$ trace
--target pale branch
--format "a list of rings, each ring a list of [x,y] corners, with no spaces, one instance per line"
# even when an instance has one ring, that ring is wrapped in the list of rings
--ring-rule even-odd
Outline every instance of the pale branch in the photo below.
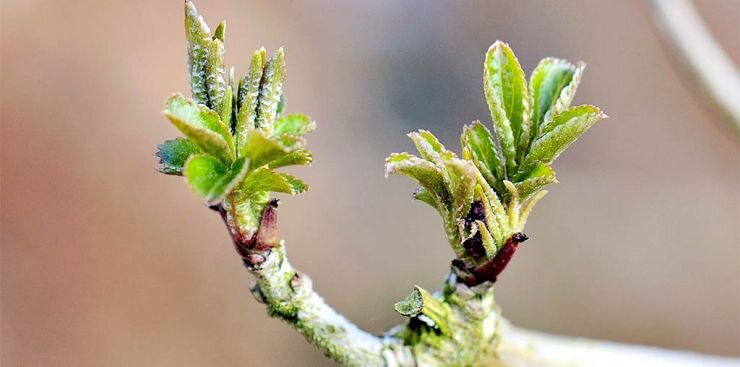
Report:
[[[658,28],[675,53],[676,57],[701,87],[710,100],[719,108],[729,121],[736,134],[740,135],[740,74],[732,61],[713,37],[690,0],[652,0],[654,12]]]
[[[582,366],[619,367],[627,366],[634,367],[693,367],[697,366],[710,367],[740,367],[740,361],[736,358],[712,356],[698,353],[671,350],[647,346],[623,344],[612,342],[573,337],[560,336],[522,329],[513,326],[504,320],[500,329],[500,336],[501,342],[499,354],[499,362],[491,364],[490,367],[498,366],[515,367],[549,367]]]
[[[245,241],[229,223],[226,212],[221,205],[212,208],[219,212],[246,267],[257,278],[251,292],[257,300],[267,306],[269,315],[283,320],[300,333],[313,345],[330,358],[346,366],[386,366],[383,352],[385,341],[361,329],[334,310],[313,289],[311,279],[306,275],[294,269],[287,259],[284,241],[278,240],[276,231],[277,219],[276,213],[277,201],[273,201],[266,206],[262,218],[262,225],[255,241]]]

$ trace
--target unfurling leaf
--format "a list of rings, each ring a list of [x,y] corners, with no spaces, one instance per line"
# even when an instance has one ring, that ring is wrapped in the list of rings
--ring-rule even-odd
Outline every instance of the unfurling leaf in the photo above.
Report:
[[[228,128],[220,119],[217,113],[202,105],[196,104],[193,100],[187,99],[179,94],[175,94],[167,100],[166,108],[163,112],[168,119],[187,137],[204,151],[226,162],[234,160],[233,144],[231,135]]]
[[[205,199],[209,205],[214,205],[222,201],[224,197],[232,191],[244,178],[248,169],[248,162],[243,158],[238,159],[230,166],[211,156],[203,154],[192,155],[188,160],[185,166],[184,173],[187,181],[196,193]]]
[[[260,128],[269,133],[272,131],[277,112],[277,108],[281,97],[283,84],[285,76],[284,50],[280,47],[267,62],[265,66],[259,91],[259,98],[257,108],[257,114],[256,127]]]
[[[562,90],[572,82],[576,69],[574,65],[564,60],[555,58],[544,58],[538,65],[531,74],[529,85],[532,104],[531,111],[531,136],[534,140],[539,134],[539,127],[542,123],[546,114],[554,105],[556,101],[560,96]]]
[[[484,79],[485,93],[493,121],[495,130],[499,138],[507,168],[512,171],[516,166],[517,152],[522,150],[528,141],[529,129],[529,99],[526,79],[517,59],[512,51],[506,43],[497,41],[488,50],[484,64]]]
[[[420,130],[416,132],[409,133],[408,136],[415,145],[422,158],[439,165],[441,161],[441,153],[445,151],[444,147],[432,133],[426,130]]]
[[[308,150],[302,149],[298,149],[300,150],[293,151],[273,160],[269,161],[266,166],[271,169],[287,166],[298,165],[310,165],[313,161],[313,156]]]
[[[177,138],[172,140],[168,140],[157,146],[158,150],[155,156],[159,157],[159,165],[157,168],[161,173],[172,175],[178,175],[182,176],[185,163],[190,156],[202,152],[194,143],[184,138]]]
[[[464,218],[468,213],[472,204],[474,195],[474,190],[476,182],[476,168],[471,162],[461,159],[453,158],[444,160],[444,164],[448,179],[450,192],[452,195],[453,208],[452,213],[455,218]]]
[[[410,178],[415,181],[420,185],[434,197],[437,209],[448,209],[451,204],[451,198],[441,169],[430,162],[407,153],[395,153],[390,155],[386,160],[385,168],[386,176],[395,173],[401,174]]]
[[[308,116],[300,114],[291,114],[289,115],[283,116],[277,120],[274,126],[273,135],[281,135],[285,134],[294,135],[304,135],[311,132],[316,129],[316,124],[310,120]]]
[[[208,104],[207,71],[209,43],[211,39],[210,30],[202,17],[198,14],[196,9],[192,2],[188,1],[185,5],[185,24],[187,41],[189,76],[193,98],[197,102],[204,105]]]
[[[242,152],[243,156],[251,160],[252,169],[255,169],[281,158],[288,154],[289,150],[276,140],[269,138],[260,130],[252,130],[248,133],[244,148]]]
[[[224,46],[222,41],[217,38],[212,38],[206,41],[208,49],[207,61],[205,69],[206,75],[206,85],[208,92],[208,107],[214,110],[220,111],[222,109],[226,92],[226,81],[224,75]]]
[[[598,108],[591,106],[579,106],[572,108],[552,117],[550,121],[544,126],[546,133],[534,141],[525,159],[525,164],[533,164],[538,162],[549,164],[554,160],[571,144],[576,140],[589,128],[598,121],[606,117]]]
[[[235,133],[239,155],[242,156],[245,144],[249,131],[255,128],[255,124],[257,112],[257,106],[259,94],[259,89],[262,78],[265,62],[266,64],[266,52],[264,48],[260,48],[259,50],[255,51],[251,59],[248,73],[240,86],[238,94],[238,109]]]
[[[267,191],[285,193],[293,195],[306,191],[308,187],[305,183],[298,179],[285,173],[273,171],[264,167],[255,170],[249,173],[242,186],[242,190],[248,195],[252,193]]]
[[[569,108],[574,98],[585,68],[585,63],[580,62],[577,63],[575,72],[571,81],[566,87],[562,89],[558,98],[545,117],[545,122],[548,118],[548,115],[557,114]]]
[[[465,127],[461,136],[461,145],[469,151],[471,155],[470,159],[476,166],[489,184],[494,187],[497,187],[499,182],[504,178],[504,167],[496,147],[493,137],[487,128],[478,121],[477,121]]]
[[[541,163],[529,167],[517,174],[517,180],[514,181],[514,185],[518,191],[521,201],[526,201],[529,197],[537,192],[545,186],[549,184],[558,182],[554,171],[551,167]]]
[[[437,209],[437,206],[434,195],[427,190],[422,187],[419,187],[413,194],[413,198],[429,205],[436,209]]]

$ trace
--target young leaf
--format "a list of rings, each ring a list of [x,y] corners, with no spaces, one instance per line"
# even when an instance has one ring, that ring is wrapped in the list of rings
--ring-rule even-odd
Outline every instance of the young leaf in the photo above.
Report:
[[[444,165],[450,188],[449,189],[452,194],[453,208],[452,212],[455,218],[460,219],[464,218],[468,213],[473,200],[476,181],[476,171],[475,167],[470,161],[454,158],[444,160]]]
[[[196,104],[193,100],[187,99],[179,94],[175,94],[167,100],[166,108],[163,112],[168,119],[184,134],[203,150],[208,153],[226,162],[233,160],[233,142],[228,127],[221,122],[217,113],[201,105]]]
[[[550,115],[559,113],[570,107],[571,104],[575,96],[577,88],[580,83],[581,78],[585,69],[585,63],[581,62],[577,63],[575,72],[572,79],[568,85],[568,86],[562,89],[558,98],[547,114]],[[547,116],[545,116],[545,121],[547,121]]]
[[[224,95],[223,101],[219,109],[219,113],[220,119],[227,127],[230,132],[232,125],[233,99],[233,89],[229,84]]]
[[[212,38],[205,41],[208,48],[207,62],[205,68],[206,85],[208,92],[208,107],[214,110],[220,111],[224,102],[224,98],[226,93],[226,82],[224,76],[224,46],[222,41],[217,38]]]
[[[414,143],[422,158],[435,163],[436,164],[440,162],[440,154],[445,151],[446,151],[444,147],[432,133],[426,130],[420,130],[417,132],[412,132],[407,135]]]
[[[493,118],[496,131],[499,136],[508,168],[514,169],[517,151],[522,151],[528,140],[529,128],[529,99],[526,79],[517,59],[512,51],[506,43],[497,40],[488,50],[484,65],[484,81],[487,101]]]
[[[545,122],[538,138],[547,134],[559,126],[566,123],[571,120],[577,118],[589,115],[593,116],[600,115],[604,116],[597,107],[589,105],[582,105],[569,108],[556,114],[548,114],[546,117]]]
[[[190,156],[202,152],[194,143],[184,138],[177,138],[172,140],[168,140],[157,146],[158,150],[155,156],[159,157],[159,165],[157,168],[160,172],[165,174],[182,176],[185,163]]]
[[[524,168],[518,172],[514,181],[514,185],[519,193],[521,202],[526,201],[530,196],[537,192],[545,186],[549,184],[558,182],[554,171],[550,166],[540,163],[538,163]]]
[[[242,189],[246,194],[264,191],[285,193],[293,195],[306,191],[309,187],[300,180],[287,174],[273,171],[267,168],[263,167],[251,172],[244,181]]]
[[[264,48],[259,48],[252,56],[248,74],[241,84],[238,98],[239,102],[235,133],[239,155],[242,156],[247,137],[250,130],[254,129],[255,125],[257,110],[257,105],[259,94],[259,88],[266,60],[266,52]]]
[[[257,109],[257,115],[256,126],[268,133],[272,131],[277,112],[277,108],[282,92],[282,88],[285,76],[284,50],[280,47],[266,64],[259,91],[259,99]]]
[[[222,21],[217,27],[215,30],[213,35],[213,39],[217,39],[221,41],[223,44],[225,41],[225,21]]]
[[[554,160],[571,144],[576,140],[589,128],[599,120],[606,117],[599,109],[591,106],[578,106],[570,109],[558,115],[552,117],[552,121],[544,127],[547,128],[552,125],[552,129],[548,129],[546,133],[540,137],[533,143],[525,160],[525,165],[532,164],[538,162],[549,164]]]
[[[289,150],[276,140],[266,137],[262,131],[258,130],[251,130],[247,136],[243,152],[243,156],[251,160],[252,169],[257,168],[274,161],[282,158],[289,153]]]
[[[461,145],[469,150],[472,161],[484,176],[489,185],[494,186],[498,185],[498,182],[504,178],[504,168],[492,135],[486,127],[478,121],[464,127],[461,137]]]
[[[209,42],[211,38],[210,30],[191,1],[185,1],[185,23],[187,43],[189,76],[193,99],[198,103],[207,105],[209,100],[206,76],[207,75],[206,68],[208,61]]]
[[[300,165],[309,165],[313,162],[313,157],[310,151],[304,149],[301,149],[285,154],[280,157],[275,159],[268,162],[266,166],[271,169],[285,166]]]
[[[537,202],[543,198],[548,192],[547,190],[541,190],[532,196],[529,200],[525,202],[521,209],[519,221],[522,228],[525,225],[529,215],[530,215],[531,211]]]
[[[427,190],[422,187],[419,187],[413,194],[413,199],[421,201],[431,206],[436,209],[437,209],[437,205],[435,201],[434,195],[432,194]]]
[[[532,103],[531,118],[531,136],[533,140],[539,135],[539,127],[543,122],[545,115],[553,106],[560,95],[562,90],[570,83],[576,70],[575,66],[565,60],[553,58],[544,58],[538,65],[532,73],[529,84]]]
[[[273,135],[281,135],[285,134],[296,135],[304,135],[315,130],[316,126],[315,122],[312,122],[308,116],[300,114],[291,114],[289,115],[283,116],[276,121],[274,128]]]
[[[406,153],[393,153],[386,159],[385,170],[386,177],[393,173],[401,174],[410,178],[420,184],[423,188],[434,196],[437,208],[441,210],[448,207],[451,203],[451,195],[444,180],[442,170],[430,162]]]
[[[214,157],[204,154],[192,155],[188,160],[185,166],[184,173],[187,181],[196,193],[205,199],[209,205],[217,204],[243,180],[248,170],[248,165],[246,159],[242,158],[238,159],[230,166],[228,166]]]

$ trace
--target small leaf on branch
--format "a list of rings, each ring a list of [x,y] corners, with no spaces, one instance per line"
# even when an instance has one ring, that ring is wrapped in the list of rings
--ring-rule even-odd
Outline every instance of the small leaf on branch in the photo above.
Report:
[[[159,165],[157,168],[160,172],[165,174],[182,176],[185,163],[190,156],[201,152],[201,150],[192,142],[185,138],[177,138],[172,140],[168,140],[157,146],[158,150],[155,154],[155,156],[159,157]]]
[[[193,100],[187,99],[179,94],[175,94],[167,100],[166,108],[163,112],[168,119],[184,134],[193,142],[206,152],[226,162],[233,160],[233,147],[232,138],[228,128],[220,119],[217,113],[202,105],[196,104]]]
[[[243,158],[238,159],[230,166],[211,156],[203,154],[192,155],[185,165],[184,174],[187,181],[196,193],[205,199],[209,205],[214,205],[222,201],[224,197],[232,191],[244,178],[248,169],[248,162]]]
[[[552,117],[551,121],[544,126],[546,133],[534,141],[525,159],[525,164],[528,165],[538,162],[549,164],[557,158],[566,148],[580,137],[584,132],[598,121],[607,117],[598,108],[591,106],[577,106]]]
[[[293,195],[304,192],[308,189],[308,185],[296,178],[285,173],[273,171],[267,168],[263,167],[249,173],[242,186],[242,190],[247,194],[265,191],[285,193]]]
[[[257,108],[257,114],[256,127],[260,128],[269,133],[272,131],[282,90],[285,74],[284,51],[280,47],[267,62],[265,66],[259,91],[259,96]]]
[[[502,148],[502,152],[506,162],[507,169],[512,170],[516,167],[517,147],[521,145],[524,130],[528,135],[529,127],[529,100],[526,80],[517,59],[507,44],[497,40],[488,50],[484,64],[484,79],[485,95],[491,114],[495,130]]]
[[[313,131],[316,127],[315,122],[312,122],[308,116],[300,114],[291,114],[289,115],[283,116],[277,120],[274,126],[273,135],[280,135],[284,134],[297,135],[304,135]]]

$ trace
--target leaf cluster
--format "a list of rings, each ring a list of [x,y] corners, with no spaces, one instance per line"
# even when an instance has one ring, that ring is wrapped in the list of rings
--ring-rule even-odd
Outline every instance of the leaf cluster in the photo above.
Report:
[[[299,114],[283,115],[284,101],[282,90],[285,74],[284,52],[281,47],[268,59],[264,47],[253,53],[247,73],[239,79],[235,78],[233,67],[226,78],[224,70],[225,22],[220,23],[213,34],[190,1],[185,5],[185,25],[188,44],[188,64],[192,99],[175,93],[168,99],[163,113],[184,136],[160,144],[156,155],[160,160],[159,171],[166,174],[184,176],[191,188],[210,205],[227,205],[237,221],[251,232],[256,228],[264,204],[269,200],[269,192],[296,194],[307,190],[308,186],[299,179],[274,169],[294,165],[309,165],[312,161],[312,153],[306,149],[304,135],[316,129],[309,117]]]
[[[506,43],[497,40],[489,49],[484,60],[484,90],[492,121],[492,130],[478,120],[464,127],[460,140],[462,148],[460,157],[448,150],[429,132],[423,130],[409,134],[420,156],[404,153],[394,153],[386,161],[386,174],[397,173],[407,176],[422,186],[413,197],[434,207],[442,216],[449,241],[458,258],[472,265],[482,263],[492,258],[513,234],[521,231],[534,204],[546,194],[544,186],[558,181],[551,165],[562,152],[596,122],[606,117],[598,108],[588,105],[570,107],[584,69],[584,63],[573,64],[561,59],[547,58],[542,60],[532,73],[528,82],[515,55]]]

